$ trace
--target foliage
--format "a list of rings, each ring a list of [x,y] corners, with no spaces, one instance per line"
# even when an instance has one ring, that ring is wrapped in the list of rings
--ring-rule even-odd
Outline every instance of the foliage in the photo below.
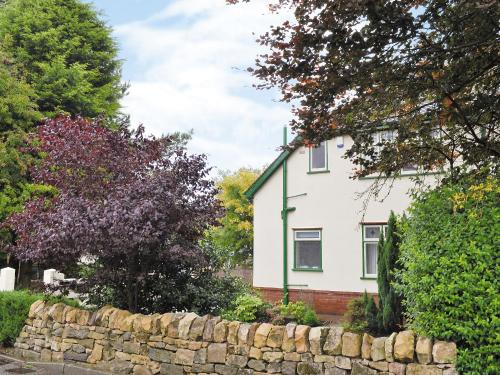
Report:
[[[289,302],[287,305],[283,304],[278,305],[278,307],[280,314],[285,320],[297,322],[299,324],[303,324],[313,326],[318,325],[320,321],[319,320],[316,313],[313,308],[312,308],[302,301],[296,301],[294,302]]]
[[[59,116],[53,120],[46,120],[38,129],[31,152],[46,155],[31,173],[36,183],[51,185],[57,189],[58,195],[52,199],[32,199],[22,213],[12,215],[7,223],[16,233],[16,242],[9,250],[21,259],[41,262],[46,265],[72,263],[84,255],[96,261],[86,285],[89,290],[111,298],[118,307],[124,307],[132,311],[148,312],[187,309],[210,310],[209,301],[203,297],[218,291],[228,298],[232,289],[227,279],[215,279],[218,265],[211,251],[200,247],[200,240],[209,226],[214,224],[219,215],[219,207],[215,198],[216,190],[209,177],[204,155],[189,155],[181,148],[175,149],[168,138],[157,139],[144,137],[142,127],[133,132],[122,126],[115,132],[102,126],[98,122]]]
[[[37,300],[44,299],[51,303],[55,303],[62,302],[74,307],[80,307],[76,301],[72,300],[53,297],[47,297],[41,294],[32,294],[24,290],[8,292],[0,292],[0,344],[5,346],[12,345],[19,334],[28,316],[30,306]]]
[[[391,211],[388,223],[386,237],[381,233],[378,250],[378,272],[377,279],[379,294],[379,309],[378,314],[379,330],[384,333],[388,333],[398,331],[402,328],[403,320],[402,303],[400,295],[395,291],[395,273],[398,267],[397,263],[399,256],[400,237],[399,228],[395,214]]]
[[[266,310],[269,306],[269,304],[262,300],[258,295],[247,293],[238,296],[235,301],[231,304],[230,308],[223,311],[222,316],[224,319],[241,321],[242,322],[253,322],[266,320]]]
[[[218,225],[211,228],[207,233],[207,237],[219,254],[223,261],[233,267],[239,265],[245,265],[251,263],[253,248],[253,207],[244,193],[255,180],[258,176],[258,171],[243,168],[233,173],[225,173],[217,184],[219,191],[217,197],[225,209],[224,216],[220,218]]]
[[[270,50],[257,58],[254,75],[263,81],[258,88],[279,87],[283,101],[298,103],[290,126],[301,135],[300,141],[310,145],[339,134],[352,136],[355,142],[345,155],[359,166],[357,177],[377,172],[391,175],[398,174],[407,164],[417,164],[426,172],[446,162],[453,168],[471,166],[477,168],[489,164],[497,169],[500,153],[500,139],[498,131],[499,85],[500,87],[498,28],[500,9],[497,1],[429,0],[416,1],[352,0],[319,1],[277,0],[272,2],[272,9],[291,8],[294,16],[261,36],[259,42]],[[398,131],[396,140],[374,144],[372,135],[381,125]],[[231,3],[251,0],[226,0]]]
[[[379,326],[377,305],[374,300],[373,296],[369,296],[366,290],[363,295],[357,298],[352,299],[348,304],[347,310],[344,315],[343,320],[343,324],[346,330],[359,333],[369,332],[373,334],[378,333]]]
[[[0,14],[0,45],[14,60],[19,66],[19,72],[36,94],[36,104],[44,116],[52,116],[62,111],[75,115],[94,117],[99,115],[112,116],[116,114],[119,108],[119,100],[124,94],[126,86],[120,83],[121,62],[117,59],[117,46],[111,36],[111,32],[90,4],[77,0],[9,0],[2,8]]]
[[[500,267],[498,253],[500,245],[500,183],[498,178],[490,177],[481,181],[468,180],[458,184],[448,184],[420,195],[416,198],[409,211],[409,218],[405,224],[400,257],[403,268],[398,275],[399,286],[404,298],[404,303],[411,328],[419,334],[438,339],[455,341],[459,348],[458,369],[461,374],[500,374],[500,361],[498,349],[500,345],[499,326],[500,299],[498,291],[498,281],[500,277]]]
[[[368,325],[366,319],[366,305],[364,297],[353,298],[348,304],[347,309],[343,317],[343,322],[345,329],[354,332],[366,332]]]

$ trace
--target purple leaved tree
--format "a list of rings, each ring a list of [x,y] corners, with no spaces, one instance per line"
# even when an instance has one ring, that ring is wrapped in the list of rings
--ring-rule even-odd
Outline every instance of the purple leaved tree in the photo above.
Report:
[[[143,127],[133,132],[123,127],[113,130],[81,118],[58,117],[44,122],[38,129],[31,151],[42,154],[43,158],[33,171],[33,177],[36,183],[53,185],[59,193],[52,199],[39,199],[29,202],[23,212],[11,216],[7,223],[16,235],[16,242],[9,250],[19,258],[49,264],[69,264],[85,255],[96,261],[87,268],[85,289],[89,292],[91,301],[98,303],[110,302],[133,311],[149,312],[163,310],[188,308],[208,313],[220,307],[217,298],[209,299],[210,295],[221,289],[232,290],[213,274],[218,266],[209,251],[200,245],[204,232],[220,216],[220,208],[215,197],[216,190],[209,176],[204,155],[188,155],[182,147],[178,147],[167,137],[157,139],[145,137]]]

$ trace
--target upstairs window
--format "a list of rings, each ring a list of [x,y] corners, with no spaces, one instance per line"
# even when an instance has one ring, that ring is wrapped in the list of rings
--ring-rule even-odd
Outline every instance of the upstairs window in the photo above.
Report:
[[[309,158],[309,172],[318,172],[327,171],[328,167],[327,152],[327,145],[325,141],[318,145],[310,147]]]
[[[294,270],[313,271],[321,271],[322,267],[322,251],[321,230],[294,230]]]

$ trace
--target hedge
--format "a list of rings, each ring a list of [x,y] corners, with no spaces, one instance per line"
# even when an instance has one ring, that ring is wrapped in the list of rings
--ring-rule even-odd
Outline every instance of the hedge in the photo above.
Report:
[[[459,347],[457,367],[461,375],[473,375],[500,374],[500,295],[499,291],[500,269],[499,259],[500,239],[500,183],[498,178],[489,177],[483,181],[446,185],[420,195],[411,206],[405,226],[400,257],[403,269],[399,274],[400,290],[404,296],[404,302],[411,328],[421,335],[438,339],[455,341]]]
[[[20,291],[4,292],[0,292],[0,345],[7,346],[11,346],[15,341],[24,325],[26,319],[27,319],[30,306],[37,300],[44,299],[53,303],[62,302],[75,307],[79,307],[78,302],[66,298],[48,297],[41,294],[33,294],[24,290],[18,290]]]

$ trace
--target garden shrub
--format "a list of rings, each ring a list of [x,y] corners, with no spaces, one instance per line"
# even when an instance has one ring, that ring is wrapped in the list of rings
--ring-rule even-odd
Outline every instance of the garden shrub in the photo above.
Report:
[[[14,291],[10,292],[0,292],[0,345],[8,346],[13,344],[15,340],[18,336],[28,316],[30,306],[37,300],[44,299],[51,303],[62,302],[75,307],[79,307],[78,302],[66,298],[52,297],[47,297],[42,294],[32,294],[27,291]]]
[[[343,318],[343,325],[346,330],[353,332],[360,333],[369,332],[375,335],[378,331],[379,326],[378,315],[378,309],[373,297],[368,295],[369,294],[365,291],[364,295],[351,300],[348,304],[347,310]]]
[[[464,182],[455,185],[449,184],[421,194],[416,198],[409,211],[409,217],[405,224],[400,257],[403,268],[398,274],[399,288],[403,295],[410,327],[419,334],[438,339],[455,341],[459,349],[457,368],[461,375],[500,374],[500,321],[499,317],[500,307],[499,281],[500,277],[499,251],[500,247],[500,186],[498,178],[489,177],[481,182]]]
[[[238,296],[230,308],[223,311],[222,316],[224,319],[241,321],[242,322],[250,322],[266,320],[266,310],[270,305],[264,301],[258,296],[254,294],[247,293],[242,295]]]
[[[313,326],[318,325],[320,322],[314,309],[309,306],[302,301],[298,301],[294,302],[289,302],[286,306],[285,304],[281,304],[278,306],[280,315],[284,319],[288,321],[293,321],[299,324],[303,324]]]

